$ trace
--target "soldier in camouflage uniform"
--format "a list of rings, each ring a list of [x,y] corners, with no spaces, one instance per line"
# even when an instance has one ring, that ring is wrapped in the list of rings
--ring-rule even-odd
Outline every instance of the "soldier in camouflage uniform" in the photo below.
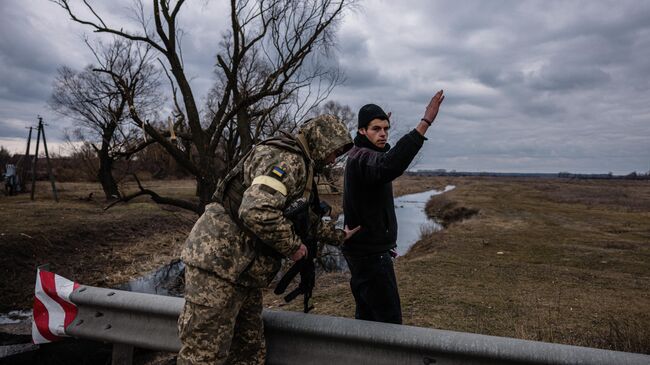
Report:
[[[283,214],[283,209],[309,192],[310,173],[316,172],[352,147],[352,140],[346,125],[334,116],[326,115],[309,120],[301,127],[296,139],[302,141],[303,153],[298,153],[272,145],[260,143],[244,158],[242,173],[244,190],[237,216],[233,218],[223,204],[211,203],[191,230],[181,256],[186,265],[185,305],[179,319],[179,333],[182,344],[177,364],[264,364],[266,351],[263,333],[261,289],[268,286],[279,270],[282,256],[297,261],[306,254],[306,248],[294,231],[292,224]],[[334,222],[324,223],[317,216],[315,228],[320,242],[339,245],[356,231],[334,229]]]

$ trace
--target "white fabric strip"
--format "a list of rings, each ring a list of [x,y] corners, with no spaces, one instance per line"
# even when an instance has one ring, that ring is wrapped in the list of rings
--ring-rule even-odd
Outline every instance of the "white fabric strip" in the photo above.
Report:
[[[74,305],[69,298],[70,295],[74,289],[74,282],[70,280],[55,274],[54,276],[56,288],[56,291],[59,297],[70,303]]]
[[[47,343],[52,342],[48,340],[42,336],[36,325],[35,321],[32,321],[32,339],[33,343],[38,344]]]
[[[44,291],[41,280],[41,272],[39,271],[37,278],[35,295],[43,304],[47,310],[49,319],[48,324],[51,333],[58,336],[65,335],[64,328],[65,313],[62,307],[48,295]]]

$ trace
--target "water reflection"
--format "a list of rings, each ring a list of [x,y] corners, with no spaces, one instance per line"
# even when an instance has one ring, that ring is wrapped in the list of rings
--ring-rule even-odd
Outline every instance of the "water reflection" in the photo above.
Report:
[[[4,314],[0,314],[0,325],[9,324],[17,324],[22,322],[26,320],[31,320],[32,313],[31,309],[29,310],[14,310]]]
[[[169,296],[182,297],[184,290],[184,276],[185,264],[179,259],[175,259],[168,264],[154,272],[144,276],[137,278],[119,286],[116,289],[124,290],[134,292],[160,295]]]
[[[419,193],[406,195],[399,197],[394,200],[398,225],[397,249],[398,255],[404,255],[410,248],[415,243],[421,238],[422,234],[443,229],[440,225],[435,222],[428,219],[424,210],[426,204],[432,196],[441,194],[455,188],[455,186],[447,185],[444,190],[432,190]]]
[[[429,219],[424,210],[426,204],[431,197],[452,190],[456,186],[448,185],[442,190],[431,190],[419,193],[406,195],[396,198],[394,202],[398,225],[397,248],[398,255],[404,255],[410,248],[415,243],[425,234],[442,229],[439,224]],[[321,260],[322,266],[325,271],[348,271],[347,264],[339,248],[333,246],[325,245],[321,253]],[[343,229],[343,215],[341,214],[337,221],[337,228]]]

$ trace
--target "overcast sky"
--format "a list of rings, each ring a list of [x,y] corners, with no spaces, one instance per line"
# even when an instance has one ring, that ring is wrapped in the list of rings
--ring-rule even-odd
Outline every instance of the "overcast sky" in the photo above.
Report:
[[[392,112],[395,125],[393,142],[418,122],[431,96],[440,88],[448,95],[413,169],[441,169],[465,171],[538,172],[612,172],[619,174],[650,170],[650,1],[366,1],[346,15],[338,31],[338,61],[347,78],[345,84],[335,89],[330,98],[348,105],[356,112],[365,103],[375,103]],[[96,37],[88,28],[72,23],[64,11],[48,1],[1,0],[0,8],[0,144],[14,152],[24,153],[28,125],[34,125],[39,114],[50,124],[46,128],[49,148],[57,153],[67,124],[46,107],[56,70],[63,65],[80,68],[93,61],[83,42],[83,36]],[[227,25],[226,3],[214,1],[189,1],[180,16],[185,33],[183,45],[185,64],[197,94],[203,98],[213,80],[212,70],[220,34]],[[127,24],[124,8],[111,4],[109,20],[114,24]]]

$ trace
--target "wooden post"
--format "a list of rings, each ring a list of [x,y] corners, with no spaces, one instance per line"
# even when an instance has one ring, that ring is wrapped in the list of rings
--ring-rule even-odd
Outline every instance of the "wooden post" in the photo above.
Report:
[[[22,158],[23,163],[21,164],[24,166],[17,166],[17,170],[20,169],[20,182],[21,192],[25,192],[26,182],[25,182],[27,175],[27,170],[24,165],[29,161],[30,157],[29,153],[31,141],[33,127],[31,126],[30,125],[29,130],[26,152],[23,159]]]
[[[40,118],[39,116],[39,125],[41,125],[41,132],[42,137],[43,141],[43,145],[45,153],[48,173],[51,184],[54,197],[55,201],[58,202],[58,196],[57,191],[55,185],[54,177],[52,173],[51,163],[49,157],[49,155],[47,147],[45,135],[41,116]]]
[[[36,168],[38,156],[39,147],[41,131],[42,131],[42,121],[43,120],[39,119],[39,124],[37,128],[37,138],[36,149],[33,161],[32,168],[32,185],[30,195],[32,201],[34,200],[34,196],[36,181]]]
[[[27,143],[27,147],[25,155],[28,159],[29,157],[29,153],[31,141],[32,132],[33,128],[31,125],[29,128],[28,140]]]

